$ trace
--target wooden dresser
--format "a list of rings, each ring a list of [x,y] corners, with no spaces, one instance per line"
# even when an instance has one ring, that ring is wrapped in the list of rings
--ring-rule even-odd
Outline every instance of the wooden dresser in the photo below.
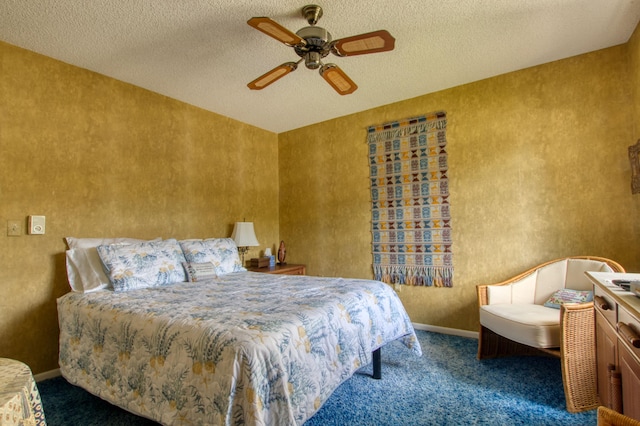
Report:
[[[594,296],[598,385],[598,392],[602,405],[615,410],[629,417],[640,420],[640,298],[614,284],[611,280],[618,279],[633,281],[640,281],[640,274],[622,273],[588,272],[586,274],[594,284]]]
[[[273,274],[294,275],[306,275],[306,269],[305,265],[299,264],[277,264],[273,267],[264,267],[260,268],[254,267],[247,267],[247,270],[253,272],[257,272]]]

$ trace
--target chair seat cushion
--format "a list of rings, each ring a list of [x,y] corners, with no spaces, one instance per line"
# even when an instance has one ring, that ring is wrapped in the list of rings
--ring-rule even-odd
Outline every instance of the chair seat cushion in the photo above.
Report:
[[[485,305],[480,307],[480,321],[481,325],[513,341],[537,348],[554,348],[560,346],[560,310],[534,304],[500,304]]]

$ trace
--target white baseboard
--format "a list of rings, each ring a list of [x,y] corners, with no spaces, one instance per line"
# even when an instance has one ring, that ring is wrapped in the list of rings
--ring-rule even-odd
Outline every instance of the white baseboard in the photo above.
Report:
[[[60,369],[58,368],[53,370],[52,370],[34,375],[34,378],[36,382],[38,382],[60,376],[61,374]]]
[[[417,330],[429,331],[444,334],[454,335],[458,336],[478,339],[479,333],[473,331],[465,330],[443,327],[424,324],[413,323],[414,328]]]

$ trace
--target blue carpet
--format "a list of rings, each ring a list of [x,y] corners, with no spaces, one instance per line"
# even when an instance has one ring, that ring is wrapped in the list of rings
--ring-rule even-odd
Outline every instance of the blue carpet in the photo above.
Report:
[[[559,359],[539,357],[515,357],[480,361],[476,360],[477,340],[423,331],[417,331],[424,355],[418,358],[397,341],[382,348],[382,380],[373,380],[371,364],[363,368],[338,388],[318,412],[306,422],[304,426],[333,425],[439,425],[581,425],[596,425],[596,410],[574,414],[566,412]],[[155,423],[128,413],[109,404],[58,377],[38,383],[47,422],[50,426],[151,425]]]

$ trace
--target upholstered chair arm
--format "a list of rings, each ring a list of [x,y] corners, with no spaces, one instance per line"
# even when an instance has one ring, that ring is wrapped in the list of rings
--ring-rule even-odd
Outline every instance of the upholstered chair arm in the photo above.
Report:
[[[537,272],[535,268],[502,282],[491,284],[482,284],[476,286],[478,302],[479,306],[490,304],[496,302],[490,300],[490,293],[492,293],[494,298],[498,295],[502,303],[511,303],[513,298],[521,298],[522,293],[533,295],[535,290],[535,279],[531,276]]]

